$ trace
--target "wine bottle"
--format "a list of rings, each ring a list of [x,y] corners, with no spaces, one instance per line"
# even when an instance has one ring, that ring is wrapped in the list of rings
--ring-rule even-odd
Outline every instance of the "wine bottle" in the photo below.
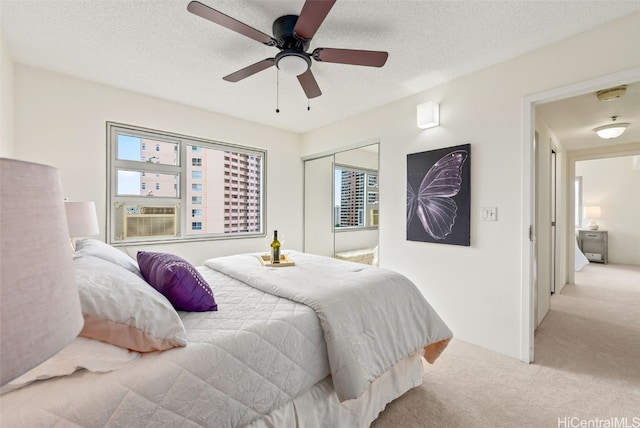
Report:
[[[278,240],[277,234],[277,230],[274,230],[274,235],[273,240],[271,244],[271,263],[274,264],[280,263],[280,243]]]

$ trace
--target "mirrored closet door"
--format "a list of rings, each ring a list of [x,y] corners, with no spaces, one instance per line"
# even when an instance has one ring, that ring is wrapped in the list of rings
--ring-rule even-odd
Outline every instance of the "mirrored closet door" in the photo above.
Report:
[[[379,164],[378,143],[347,149],[305,160],[304,213],[304,251],[309,253],[335,257],[374,265],[377,258],[379,198],[378,191],[378,168]]]

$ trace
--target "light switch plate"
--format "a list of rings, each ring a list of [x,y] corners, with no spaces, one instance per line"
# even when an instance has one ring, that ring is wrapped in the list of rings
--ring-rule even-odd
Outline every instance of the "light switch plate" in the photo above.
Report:
[[[482,215],[482,220],[485,221],[497,221],[497,207],[484,207],[481,209]]]

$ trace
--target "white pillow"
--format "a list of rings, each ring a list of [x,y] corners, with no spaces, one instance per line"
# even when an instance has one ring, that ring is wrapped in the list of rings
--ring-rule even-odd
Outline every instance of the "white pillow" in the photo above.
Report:
[[[102,373],[116,370],[133,360],[139,358],[140,354],[136,352],[132,352],[125,349],[102,342],[81,337],[76,337],[73,341],[54,356],[0,388],[0,394],[6,393],[25,386],[35,381],[69,375],[80,369],[85,369],[92,372]]]
[[[84,255],[94,256],[110,262],[122,267],[130,271],[143,278],[136,260],[132,258],[125,253],[101,241],[86,238],[82,238],[76,241],[76,248],[74,254],[74,258]]]
[[[181,318],[168,300],[140,277],[126,269],[118,265],[93,256],[83,255],[74,259],[76,278],[85,324],[79,335],[99,340],[134,351],[145,352],[164,350],[174,347],[186,345],[186,333]]]

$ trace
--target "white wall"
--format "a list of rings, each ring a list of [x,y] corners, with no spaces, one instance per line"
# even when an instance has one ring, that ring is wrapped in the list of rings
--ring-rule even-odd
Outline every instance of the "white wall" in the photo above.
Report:
[[[523,161],[528,143],[522,137],[523,101],[526,96],[640,66],[640,56],[636,41],[640,38],[640,15],[636,14],[538,51],[456,80],[449,83],[310,133],[303,135],[304,156],[365,140],[380,139],[380,265],[400,271],[411,278],[460,339],[524,360],[523,311],[523,275],[522,254],[526,243],[528,226],[521,222],[528,214],[523,212]],[[406,154],[457,145],[471,142],[471,247],[464,247],[406,241]],[[441,127],[420,131],[415,124],[416,105],[429,100],[441,103]],[[480,207],[498,207],[498,222],[480,222]]]
[[[13,62],[7,47],[0,33],[0,157],[13,157]]]
[[[267,149],[267,236],[274,228],[285,238],[287,249],[302,250],[302,166],[299,135],[292,133],[91,82],[22,65],[14,64],[14,157],[55,166],[60,169],[64,193],[71,200],[94,200],[97,206],[100,228],[104,235],[106,214],[106,121],[112,121],[241,145]],[[267,248],[264,238],[241,239],[167,245],[152,245],[145,248],[150,251],[172,251],[197,264],[210,257],[238,252],[261,251]],[[130,249],[132,256],[143,246]]]
[[[607,230],[609,239],[608,248],[609,263],[640,265],[640,169],[634,169],[634,157],[627,156],[576,162],[575,172],[577,176],[583,176],[583,206],[589,206],[596,205],[601,207],[602,216],[597,221],[601,230]],[[585,218],[582,225],[587,225],[589,220]]]

